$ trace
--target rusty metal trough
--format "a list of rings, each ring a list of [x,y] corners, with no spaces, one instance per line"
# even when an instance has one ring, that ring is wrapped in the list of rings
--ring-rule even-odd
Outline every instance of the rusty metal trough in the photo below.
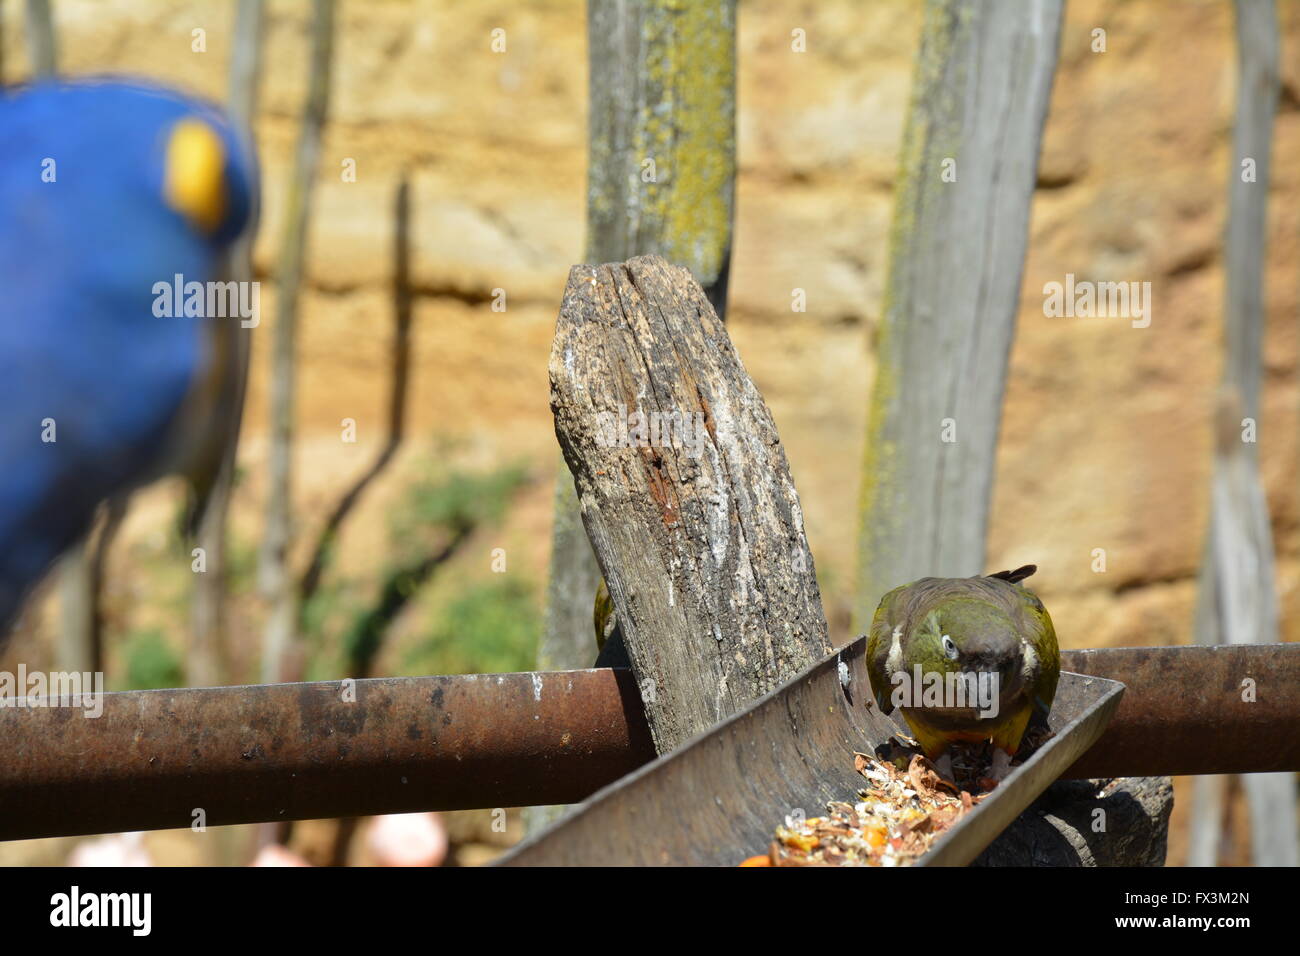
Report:
[[[520,845],[500,862],[507,865],[733,865],[767,847],[775,826],[797,807],[810,816],[821,812],[828,801],[849,799],[864,782],[853,768],[853,752],[868,752],[905,727],[900,715],[883,716],[871,698],[865,663],[865,638],[860,638],[732,718],[600,792],[556,824]],[[1049,723],[1055,735],[944,835],[921,860],[921,865],[963,865],[971,861],[1022,811],[1097,740],[1121,700],[1124,686],[1106,679],[1063,672]],[[847,686],[841,679],[841,663],[847,670]]]

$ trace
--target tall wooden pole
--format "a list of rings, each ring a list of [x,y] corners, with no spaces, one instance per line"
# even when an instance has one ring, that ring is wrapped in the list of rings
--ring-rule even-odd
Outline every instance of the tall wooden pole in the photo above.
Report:
[[[260,566],[261,586],[272,607],[264,635],[262,678],[266,683],[280,681],[297,625],[297,587],[289,566],[292,531],[291,464],[294,436],[295,358],[298,296],[305,268],[306,240],[311,196],[328,107],[334,26],[334,0],[315,0],[313,7],[310,78],[287,205],[282,243],[272,358],[271,441],[267,519]]]
[[[708,0],[683,5],[672,0],[588,0],[589,132],[586,262],[595,264],[625,260],[637,255],[655,253],[690,270],[703,287],[718,316],[724,320],[731,250],[735,179],[735,0]],[[597,655],[591,614],[600,573],[580,518],[573,480],[562,460],[557,463],[552,546],[546,615],[537,658],[540,671],[590,667]],[[539,809],[527,815],[529,829],[541,826],[555,814]]]
[[[1272,132],[1280,89],[1278,26],[1273,0],[1236,0],[1238,85],[1225,240],[1225,361],[1217,400],[1210,526],[1203,559],[1196,622],[1196,639],[1203,644],[1276,643],[1279,639],[1270,515],[1259,471],[1257,447],[1262,373],[1262,344],[1265,327],[1264,284]],[[1300,866],[1300,836],[1297,832],[1295,775],[1290,773],[1248,774],[1242,780],[1250,810],[1252,858],[1255,865]],[[1210,866],[1217,862],[1225,779],[1199,778],[1195,789],[1189,864]],[[1257,694],[1267,694],[1268,674],[1240,676],[1258,682]],[[1248,691],[1234,686],[1223,691],[1234,696]]]
[[[244,405],[253,329],[227,321],[219,328],[234,356],[230,369],[228,412],[227,430],[217,472],[197,530],[197,544],[204,551],[205,571],[196,576],[193,594],[191,644],[186,663],[190,685],[213,686],[223,682],[225,675],[225,607],[227,579],[227,521],[234,484],[237,447]],[[260,75],[264,0],[238,0],[232,42],[228,104],[231,120],[242,133],[250,151],[255,148],[254,120]],[[256,228],[251,228],[235,243],[228,256],[227,271],[229,279],[242,283],[253,282],[252,249]]]
[[[730,261],[735,172],[735,0],[712,0],[684,5],[670,0],[590,0],[588,5],[589,107],[588,201],[586,262],[596,264],[654,253],[689,269],[704,289],[719,316],[723,318]],[[596,655],[591,609],[600,574],[578,514],[572,478],[561,461],[558,466],[548,605],[539,655],[540,670],[590,667]]]
[[[34,77],[48,77],[54,75],[57,69],[57,48],[50,0],[26,0],[26,35],[31,72]]]
[[[855,604],[856,627],[864,628],[885,591],[921,576],[965,576],[985,572],[985,537],[1007,363],[1017,315],[1030,212],[1041,141],[1057,59],[1063,3],[1051,0],[1029,4],[928,0],[904,144],[890,247],[890,266],[868,422],[861,504],[859,576]]]

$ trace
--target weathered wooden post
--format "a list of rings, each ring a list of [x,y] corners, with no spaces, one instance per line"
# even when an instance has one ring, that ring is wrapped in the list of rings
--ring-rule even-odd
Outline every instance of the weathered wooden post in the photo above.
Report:
[[[719,318],[724,320],[732,238],[735,165],[735,0],[709,0],[683,5],[671,0],[588,0],[589,134],[586,262],[618,262],[639,254],[658,253],[689,269],[705,290]],[[539,671],[589,667],[595,659],[591,606],[601,576],[579,517],[573,482],[562,461],[558,463],[546,614],[538,655]],[[525,818],[530,831],[544,825],[558,814],[554,808],[530,808]]]
[[[557,435],[576,488],[581,516],[612,597],[657,750],[662,754],[782,684],[831,650],[797,492],[769,410],[745,370],[704,291],[688,271],[657,256],[641,256],[620,264],[575,267],[570,273],[550,362],[551,400]]]
[[[658,253],[690,270],[704,288],[719,317],[724,317],[731,244],[735,163],[735,0],[712,0],[684,5],[666,0],[588,0],[589,104],[587,263],[621,261],[639,254]],[[579,523],[572,482],[562,462],[558,472],[547,613],[537,666],[544,670],[588,667],[596,657],[591,625],[592,603],[599,577],[586,535]]]
[[[1166,858],[1168,825],[1173,806],[1172,781],[1170,777],[1129,777],[1106,780],[1072,780],[1055,782],[974,861],[973,866],[1052,866],[1056,867],[1101,866],[1163,866]]]
[[[985,572],[986,527],[1007,363],[1018,309],[1028,225],[1042,135],[1056,63],[1063,3],[1053,0],[1029,5],[928,0],[903,148],[875,380],[869,413],[862,490],[858,588],[855,603],[855,628],[864,629],[884,592],[922,576],[967,576]]]
[[[1238,84],[1225,245],[1225,358],[1217,402],[1210,524],[1203,559],[1196,622],[1198,643],[1276,643],[1279,639],[1270,517],[1259,470],[1256,440],[1259,421],[1263,338],[1265,326],[1264,281],[1272,131],[1280,88],[1278,26],[1273,0],[1236,0]],[[1300,866],[1300,836],[1297,832],[1295,775],[1290,773],[1247,774],[1242,781],[1250,808],[1252,857],[1255,865]],[[1218,857],[1225,777],[1197,778],[1189,864],[1214,866]],[[1267,674],[1242,674],[1260,683],[1266,693]],[[1236,696],[1244,691],[1234,686],[1223,691]]]

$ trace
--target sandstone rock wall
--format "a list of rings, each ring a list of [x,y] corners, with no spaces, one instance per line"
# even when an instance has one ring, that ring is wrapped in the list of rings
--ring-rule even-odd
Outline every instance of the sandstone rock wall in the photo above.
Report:
[[[1222,248],[1235,75],[1231,4],[1225,0],[1133,4],[1071,0],[1047,130],[998,462],[989,567],[1039,563],[1038,587],[1067,646],[1178,643],[1188,640],[1207,505],[1213,391],[1221,369]],[[547,403],[546,358],[565,275],[583,253],[586,10],[581,0],[454,3],[349,0],[341,5],[333,116],[324,145],[302,325],[300,482],[307,525],[368,461],[382,439],[392,194],[403,170],[413,176],[417,297],[412,435],[448,433],[465,439],[463,454],[486,462],[526,455],[548,470],[555,446]],[[730,323],[741,354],[772,407],[799,485],[836,640],[846,639],[864,410],[871,370],[870,341],[879,317],[896,161],[919,26],[919,3],[742,1],[739,19],[739,186]],[[1280,3],[1284,91],[1276,123],[1269,233],[1267,367],[1259,447],[1274,521],[1285,636],[1300,637],[1300,516],[1297,512],[1297,323],[1300,319],[1300,4]],[[71,73],[133,71],[219,98],[224,93],[232,3],[55,0],[64,70]],[[272,320],[274,255],[306,68],[305,4],[276,0],[271,5],[264,91],[257,125],[268,188],[256,265],[268,281],[262,336]],[[1125,319],[1045,318],[1041,287],[1070,273],[1081,278],[1152,282],[1152,326],[1134,330]],[[241,462],[250,476],[236,520],[252,536],[260,519],[267,391],[264,347],[258,349]],[[513,517],[508,535],[536,580],[545,576],[550,495],[539,487]],[[382,546],[382,509],[400,468],[362,507],[345,560],[363,568],[369,549]],[[5,4],[4,62],[10,80],[25,70],[18,3]],[[347,416],[359,421],[359,444],[340,444],[337,424]],[[508,311],[493,313],[486,302],[496,288],[506,289]],[[808,312],[789,311],[794,288],[807,290]],[[507,52],[490,52],[491,30],[506,29]],[[344,183],[338,173],[348,157],[356,161],[357,182]],[[794,28],[807,31],[807,53],[790,51]],[[1089,49],[1095,27],[1107,30],[1107,52]],[[131,521],[138,531],[158,514],[146,504]],[[192,52],[192,30],[206,29],[206,52]],[[1092,570],[1097,548],[1106,549],[1106,573]]]
[[[989,566],[1032,561],[1068,644],[1176,642],[1186,637],[1206,512],[1212,394],[1219,372],[1223,229],[1234,89],[1231,4],[1217,0],[1145,5],[1076,0],[1070,4],[1046,138],[1000,450]],[[331,117],[315,209],[302,339],[302,483],[307,500],[327,500],[381,438],[393,189],[404,171],[414,182],[417,306],[413,431],[460,434],[481,457],[546,456],[553,443],[546,401],[545,357],[566,269],[582,255],[585,161],[585,9],[580,0],[523,3],[343,2]],[[734,335],[775,412],[808,508],[809,529],[840,625],[850,566],[871,335],[879,315],[895,165],[919,23],[919,4],[743,2],[740,7],[740,171],[731,310]],[[1296,348],[1300,167],[1290,160],[1300,145],[1299,6],[1281,3],[1285,89],[1276,125],[1268,271],[1267,384],[1259,440],[1280,557],[1279,584],[1287,609],[1294,609],[1300,571],[1295,469],[1297,418]],[[57,0],[61,66],[67,73],[133,72],[219,98],[224,93],[232,3]],[[275,248],[305,75],[307,4],[271,2],[265,76],[258,125],[267,188],[256,264],[265,281],[263,334],[273,319]],[[1042,313],[1042,285],[1065,276],[1152,281],[1154,318],[1146,330],[1116,319],[1048,318]],[[250,521],[264,443],[267,371],[259,350],[246,426]],[[3,53],[9,80],[26,70],[19,4],[9,3]],[[361,422],[359,445],[341,446],[337,423],[346,416]],[[525,524],[544,538],[543,494]],[[506,290],[508,310],[494,314],[487,302],[497,288]],[[794,288],[807,290],[808,312],[789,311]],[[507,52],[490,52],[491,30],[506,29]],[[808,52],[790,51],[793,28],[807,31]],[[1091,30],[1107,30],[1107,52],[1091,52]],[[1107,573],[1092,571],[1095,548],[1107,549]],[[356,160],[356,183],[338,175],[346,158]],[[205,30],[206,52],[193,51],[193,30]]]

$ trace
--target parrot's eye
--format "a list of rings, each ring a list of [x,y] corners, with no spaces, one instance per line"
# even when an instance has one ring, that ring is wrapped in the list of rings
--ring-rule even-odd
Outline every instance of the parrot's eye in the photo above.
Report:
[[[955,643],[949,635],[942,635],[942,643],[944,652],[949,659],[956,660],[958,656],[958,649]]]

